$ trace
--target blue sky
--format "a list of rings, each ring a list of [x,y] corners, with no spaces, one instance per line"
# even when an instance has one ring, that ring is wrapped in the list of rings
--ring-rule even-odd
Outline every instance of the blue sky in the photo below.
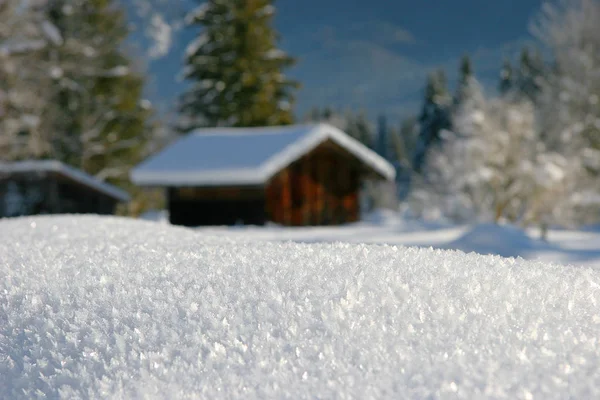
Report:
[[[528,23],[542,4],[542,0],[507,0],[499,1],[465,0],[430,0],[423,2],[404,0],[278,0],[276,4],[278,11],[275,24],[282,36],[281,46],[299,59],[299,64],[288,73],[301,81],[304,87],[298,94],[297,110],[300,116],[312,106],[332,105],[337,108],[365,109],[372,114],[383,113],[398,117],[409,115],[418,111],[420,96],[426,73],[434,67],[445,67],[451,79],[457,67],[459,58],[467,52],[473,56],[476,70],[480,78],[489,89],[493,88],[503,57],[514,56],[528,39]],[[172,106],[186,83],[176,81],[175,76],[181,68],[182,53],[187,43],[194,35],[194,31],[182,31],[175,37],[171,51],[164,57],[151,63],[150,70],[152,77],[149,92],[151,98],[167,107]]]

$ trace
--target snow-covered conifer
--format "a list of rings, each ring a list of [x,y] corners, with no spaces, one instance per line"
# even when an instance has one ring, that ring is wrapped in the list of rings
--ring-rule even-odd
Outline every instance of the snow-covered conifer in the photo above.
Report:
[[[186,21],[188,26],[201,28],[198,34],[186,49],[183,77],[190,82],[190,87],[181,98],[181,111],[186,121],[181,129],[188,130],[201,126],[257,126],[289,124],[293,121],[293,90],[298,85],[283,75],[283,70],[293,65],[294,60],[277,47],[277,34],[272,26],[275,11],[271,0],[244,2],[229,0],[208,0],[188,14]]]
[[[597,23],[600,18],[600,2],[596,0],[564,0],[555,5],[546,4],[532,26],[533,33],[545,46],[550,56],[553,67],[544,80],[538,103],[541,127],[544,141],[548,149],[562,158],[565,169],[564,186],[560,192],[561,196],[554,195],[550,204],[554,205],[545,211],[551,214],[551,219],[559,219],[565,222],[586,222],[589,218],[598,219],[600,185],[598,179],[600,175],[600,32]]]
[[[439,142],[441,132],[451,128],[450,111],[451,101],[451,97],[448,92],[446,78],[443,71],[436,71],[429,74],[425,89],[425,97],[419,118],[419,134],[413,158],[413,167],[419,173],[425,161],[428,152],[432,146]]]

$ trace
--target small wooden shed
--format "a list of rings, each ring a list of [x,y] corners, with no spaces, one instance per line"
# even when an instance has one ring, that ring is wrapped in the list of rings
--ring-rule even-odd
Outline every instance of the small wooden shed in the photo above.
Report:
[[[132,171],[131,178],[135,184],[148,187],[162,187],[166,189],[170,220],[173,224],[190,226],[247,224],[261,225],[268,221],[289,226],[342,224],[359,220],[359,190],[362,179],[394,180],[395,168],[377,154],[335,127],[325,124],[278,127],[201,129],[187,135],[141,164]]]
[[[55,160],[32,160],[18,162],[0,163],[0,217],[8,217],[28,215],[69,213],[113,214],[118,203],[129,201],[129,194],[113,186],[103,182],[79,170]]]

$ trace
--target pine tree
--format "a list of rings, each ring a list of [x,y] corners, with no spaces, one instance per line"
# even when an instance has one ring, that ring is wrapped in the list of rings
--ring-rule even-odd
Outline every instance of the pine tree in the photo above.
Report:
[[[454,116],[454,127],[462,135],[448,135],[442,146],[433,149],[426,162],[427,183],[418,188],[413,195],[414,208],[422,215],[434,214],[438,217],[443,216],[458,222],[498,221],[505,219],[515,222],[527,211],[536,188],[543,184],[537,180],[551,167],[537,158],[538,144],[534,106],[529,102],[519,102],[503,99],[484,99],[479,110],[463,108]]]
[[[544,69],[544,63],[539,51],[532,51],[527,47],[522,49],[519,61],[519,65],[516,76],[516,88],[521,97],[535,103],[541,89],[540,82]]]
[[[377,129],[376,152],[382,157],[389,160],[390,141],[387,123],[387,119],[384,115],[380,115],[377,121]]]
[[[352,114],[342,114],[334,111],[332,108],[328,107],[321,109],[318,107],[314,107],[304,119],[306,122],[313,123],[325,123],[333,126],[346,132],[351,122]]]
[[[47,70],[39,58],[39,50],[46,45],[46,39],[39,22],[41,18],[32,7],[13,1],[0,2],[0,160],[9,161],[46,156],[50,150],[49,132],[41,123],[41,117],[48,104],[46,96],[48,88]]]
[[[360,142],[369,148],[373,148],[373,140],[374,138],[373,131],[368,120],[365,112],[360,112],[356,114],[349,114],[346,118],[346,126],[344,130],[347,134]]]
[[[202,30],[199,35],[186,49],[184,76],[193,85],[182,97],[181,111],[187,120],[182,129],[187,131],[201,126],[257,126],[289,124],[293,122],[292,106],[294,99],[293,92],[297,84],[283,76],[283,70],[294,64],[294,59],[276,47],[278,36],[272,26],[274,11],[271,0],[240,1],[236,0],[208,0],[187,16],[188,26],[200,26]]]
[[[47,117],[49,127],[56,135],[53,141],[53,157],[82,169],[102,179],[121,184],[128,182],[128,170],[145,155],[146,146],[153,131],[149,123],[151,112],[148,102],[142,99],[144,81],[142,75],[136,72],[133,63],[125,53],[124,42],[129,32],[125,12],[116,6],[113,0],[52,0],[47,2],[44,9],[48,20],[56,30],[56,40],[44,49],[46,61],[54,83],[51,94],[52,111]]]
[[[323,108],[322,112],[321,117],[323,120],[328,120],[332,118],[335,114],[331,107],[327,106],[328,107]]]
[[[476,77],[474,71],[470,58],[466,55],[461,62],[459,70],[459,79],[452,112],[455,113],[460,112],[465,108],[472,109],[479,108],[483,102],[483,95],[481,86]]]
[[[514,88],[515,83],[514,80],[514,74],[512,65],[510,60],[506,59],[500,72],[500,78],[498,88],[499,93],[503,96],[508,95]]]
[[[473,69],[471,60],[469,56],[465,54],[462,58],[460,63],[458,85],[457,91],[454,99],[455,105],[459,105],[464,102],[466,98],[470,96],[470,88],[471,82],[473,78]]]
[[[465,134],[456,126],[464,126],[469,124],[469,122],[461,122],[457,123],[463,116],[476,117],[481,114],[484,107],[485,100],[483,94],[483,88],[475,76],[471,62],[469,58],[465,57],[462,61],[459,70],[459,80],[451,117],[455,133],[460,135]]]
[[[312,107],[305,119],[312,122],[316,122],[321,120],[321,112],[319,108],[317,107]]]
[[[548,151],[564,160],[563,179],[561,183],[560,193],[552,193],[546,197],[543,211],[549,221],[571,224],[597,222],[600,208],[600,133],[600,55],[600,38],[598,27],[600,16],[600,2],[594,0],[561,2],[543,7],[532,25],[532,31],[544,48],[552,67],[544,71],[540,93],[537,98],[537,108],[544,144]]]
[[[414,156],[413,167],[415,171],[420,172],[427,153],[430,147],[440,140],[440,133],[444,130],[451,129],[451,124],[449,110],[451,101],[448,91],[446,78],[444,72],[441,70],[429,74],[425,90],[425,100],[419,118],[419,122],[420,130]]]
[[[401,122],[395,144],[396,148],[394,150],[398,158],[406,168],[412,165],[412,156],[415,152],[416,146],[418,141],[419,129],[418,117],[416,115],[412,115],[403,119]]]

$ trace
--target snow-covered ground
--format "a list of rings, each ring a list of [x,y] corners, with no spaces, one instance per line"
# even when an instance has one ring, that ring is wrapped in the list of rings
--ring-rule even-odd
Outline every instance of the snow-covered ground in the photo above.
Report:
[[[299,399],[332,398],[495,398],[518,399],[598,398],[600,394],[600,270],[449,251],[366,244],[273,242],[249,239],[245,228],[222,236],[150,222],[106,217],[61,217],[35,217],[0,221],[0,393],[2,398],[190,398]],[[386,237],[382,223],[348,228],[346,239],[356,239],[352,230],[390,238],[393,232],[410,236],[410,226],[404,234],[392,226]],[[444,229],[433,228],[418,235],[447,244]],[[293,230],[255,230],[259,233],[293,236]],[[323,229],[321,238],[329,238],[330,229]]]
[[[315,227],[287,228],[275,226],[259,227],[214,227],[198,228],[200,232],[213,236],[224,236],[243,240],[288,241],[311,243],[324,242],[339,242],[382,244],[458,250],[483,254],[499,255],[505,257],[520,257],[531,260],[577,265],[600,266],[600,229],[596,227],[585,230],[576,231],[555,229],[550,231],[546,242],[539,239],[539,231],[534,229],[526,232],[515,227],[489,224],[483,224],[472,226],[456,226],[438,223],[426,223],[402,219],[399,215],[390,211],[379,211],[367,216],[363,222],[337,227]],[[168,216],[161,214],[163,221]]]

